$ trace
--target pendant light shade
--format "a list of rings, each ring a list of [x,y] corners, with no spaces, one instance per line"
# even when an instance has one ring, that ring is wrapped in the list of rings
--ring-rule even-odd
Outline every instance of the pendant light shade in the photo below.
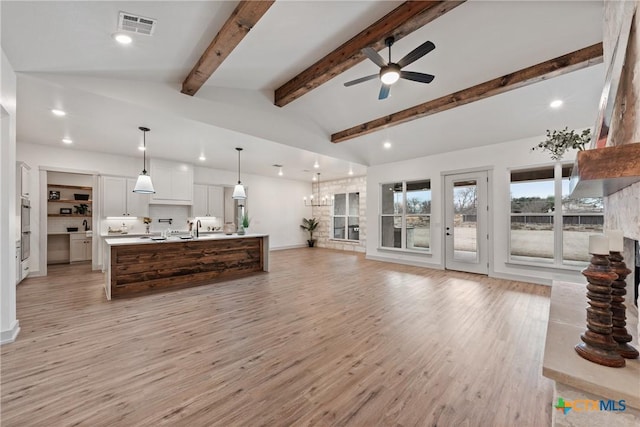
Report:
[[[151,194],[155,193],[155,191],[151,179],[150,175],[147,174],[146,167],[146,132],[150,131],[150,129],[146,127],[138,127],[143,133],[143,169],[136,182],[136,184],[133,190],[134,193],[145,194]]]
[[[239,147],[235,149],[238,151],[238,183],[235,185],[234,190],[232,195],[232,199],[239,200],[245,200],[246,198],[246,194],[244,186],[241,184],[240,175],[240,154],[243,149]]]
[[[242,200],[246,199],[246,195],[243,184],[236,184],[234,188],[234,192],[233,193],[232,198],[236,200]]]
[[[151,194],[155,193],[151,179],[149,175],[145,173],[139,175],[134,188],[133,192],[143,194]]]

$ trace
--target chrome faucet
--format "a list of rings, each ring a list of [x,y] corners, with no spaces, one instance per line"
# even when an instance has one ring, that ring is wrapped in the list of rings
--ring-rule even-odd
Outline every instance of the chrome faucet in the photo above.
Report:
[[[201,221],[198,219],[196,222],[196,238],[200,237],[199,236],[199,229],[201,226]]]
[[[87,220],[85,219],[82,224],[84,226],[84,230],[87,231],[89,230],[89,228]]]

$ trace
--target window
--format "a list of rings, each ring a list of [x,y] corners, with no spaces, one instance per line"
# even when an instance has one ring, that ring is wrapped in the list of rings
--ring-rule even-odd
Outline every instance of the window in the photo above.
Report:
[[[512,260],[549,263],[550,264],[578,264],[589,261],[587,250],[589,233],[602,232],[603,222],[603,204],[601,198],[569,200],[569,179],[573,167],[565,165],[557,165],[541,168],[511,171],[510,190],[511,196],[510,255]]]
[[[431,199],[430,180],[421,180],[423,181],[399,182],[381,185],[381,238],[380,245],[384,248],[393,248],[426,251],[430,250],[430,231]]]
[[[333,239],[359,240],[359,192],[353,193],[343,193],[334,195],[333,235]]]

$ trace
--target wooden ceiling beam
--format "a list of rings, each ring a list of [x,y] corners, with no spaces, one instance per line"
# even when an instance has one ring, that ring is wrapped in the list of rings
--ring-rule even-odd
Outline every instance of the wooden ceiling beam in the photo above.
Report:
[[[371,47],[377,51],[381,50],[385,47],[384,40],[390,36],[394,36],[396,41],[429,23],[463,3],[465,0],[460,1],[407,1],[355,36],[280,87],[275,91],[274,104],[282,107],[302,96],[366,59],[365,55],[360,50],[366,47]]]
[[[272,5],[276,1],[272,0],[246,1],[242,0],[237,6],[195,65],[183,83],[181,92],[185,94],[193,96],[204,84],[214,72],[256,24]]]
[[[594,65],[603,62],[603,43],[599,43],[561,56],[485,82],[462,90],[406,109],[350,128],[331,135],[331,142],[336,143],[341,142],[414,120],[503,93]]]

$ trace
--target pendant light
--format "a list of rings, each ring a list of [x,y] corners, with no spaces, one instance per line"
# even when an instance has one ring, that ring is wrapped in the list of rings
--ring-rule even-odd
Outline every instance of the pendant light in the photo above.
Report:
[[[334,202],[334,196],[329,197],[327,196],[320,197],[320,173],[316,173],[312,180],[317,182],[316,186],[317,194],[316,198],[312,192],[308,201],[306,197],[303,197],[304,202],[305,206],[317,207],[328,206],[332,206]]]
[[[246,195],[244,187],[241,183],[240,176],[240,154],[243,149],[238,147],[236,149],[238,152],[238,183],[235,185],[233,193],[232,198],[236,200],[244,200],[246,199]]]
[[[143,169],[136,182],[133,192],[143,194],[150,194],[155,193],[152,183],[151,178],[147,173],[146,168],[146,132],[150,131],[150,129],[146,127],[139,127],[139,130],[143,132]]]

